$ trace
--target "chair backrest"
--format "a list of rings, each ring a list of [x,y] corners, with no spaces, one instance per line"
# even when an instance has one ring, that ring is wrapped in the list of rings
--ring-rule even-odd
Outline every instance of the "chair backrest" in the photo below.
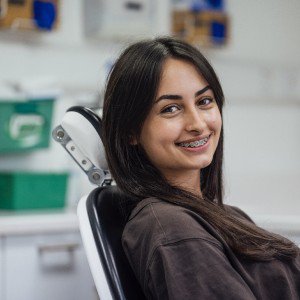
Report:
[[[53,130],[53,136],[54,140],[61,144],[86,174],[91,182],[100,186],[94,190],[87,196],[83,197],[80,201],[77,209],[81,234],[90,267],[97,290],[101,300],[137,299],[141,300],[145,298],[138,282],[128,262],[122,247],[121,240],[122,233],[126,222],[126,214],[124,210],[124,203],[133,203],[115,186],[110,186],[111,182],[111,177],[106,163],[101,131],[102,127],[100,117],[91,110],[83,107],[76,106],[68,109],[60,125]]]
[[[90,193],[86,199],[81,199],[78,208],[78,213],[81,233],[92,273],[100,299],[140,299],[138,300],[146,299],[138,282],[129,264],[122,247],[121,240],[122,233],[126,222],[123,208],[123,204],[130,200],[114,186],[98,187]]]

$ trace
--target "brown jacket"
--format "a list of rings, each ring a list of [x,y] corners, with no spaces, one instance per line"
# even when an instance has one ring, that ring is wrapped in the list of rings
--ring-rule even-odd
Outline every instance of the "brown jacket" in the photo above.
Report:
[[[277,260],[266,262],[246,261],[234,254],[228,246],[213,228],[198,214],[188,209],[153,198],[147,198],[140,202],[132,212],[128,222],[125,227],[122,239],[123,247],[127,257],[148,299],[176,300],[203,299],[233,300],[241,299],[246,300],[250,299],[291,300],[300,299],[300,255],[293,261],[287,263]],[[237,217],[251,220],[247,215],[237,208],[225,206]]]

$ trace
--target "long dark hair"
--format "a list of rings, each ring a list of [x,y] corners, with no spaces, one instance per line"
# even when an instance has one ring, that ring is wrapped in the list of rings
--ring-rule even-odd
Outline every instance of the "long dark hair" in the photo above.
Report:
[[[198,213],[217,230],[233,251],[246,258],[260,260],[270,260],[274,258],[289,259],[297,255],[298,248],[291,242],[284,238],[266,231],[251,223],[235,217],[224,208],[223,201],[222,167],[223,155],[223,126],[221,132],[219,142],[212,161],[210,165],[200,171],[202,198],[190,192],[170,184],[158,169],[151,162],[141,145],[131,145],[132,137],[139,137],[144,122],[152,107],[158,88],[164,63],[167,58],[180,59],[192,63],[198,71],[206,80],[212,89],[221,115],[224,101],[224,95],[218,79],[212,67],[203,55],[194,47],[182,41],[167,37],[141,41],[130,46],[124,51],[116,62],[109,76],[104,99],[103,116],[103,140],[109,168],[119,188],[125,193],[131,196],[135,203],[147,197],[154,197],[189,208]]]

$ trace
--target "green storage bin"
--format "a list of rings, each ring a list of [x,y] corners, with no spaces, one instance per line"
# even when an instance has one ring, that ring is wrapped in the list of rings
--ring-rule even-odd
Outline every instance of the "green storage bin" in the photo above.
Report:
[[[65,200],[66,196],[68,173],[34,173],[18,172],[16,173],[0,172],[0,209],[13,210],[40,209],[57,208],[61,208],[65,206]]]
[[[41,100],[29,100],[25,101],[9,100],[0,100],[0,153],[21,152],[43,148],[47,148],[49,146],[51,122],[52,119],[54,99],[43,99]]]

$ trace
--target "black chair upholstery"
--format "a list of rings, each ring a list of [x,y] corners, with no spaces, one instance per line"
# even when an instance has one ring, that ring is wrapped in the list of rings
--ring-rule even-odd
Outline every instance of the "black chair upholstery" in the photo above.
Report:
[[[124,203],[130,203],[130,199],[126,196],[115,186],[98,187],[90,193],[87,199],[86,205],[87,211],[95,241],[104,270],[107,277],[108,284],[114,299],[118,300],[123,299],[133,300],[137,299],[141,300],[146,299],[138,282],[129,264],[122,247],[121,240],[122,233],[126,222],[126,212],[124,209]]]

